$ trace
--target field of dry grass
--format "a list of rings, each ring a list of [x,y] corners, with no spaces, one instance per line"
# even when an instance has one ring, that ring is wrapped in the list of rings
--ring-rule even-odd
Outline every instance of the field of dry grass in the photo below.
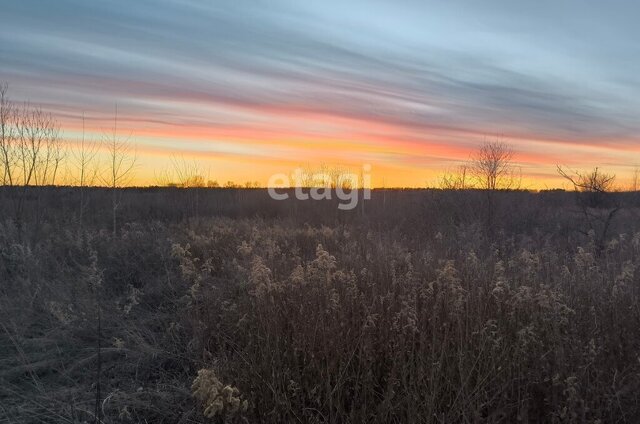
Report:
[[[496,193],[490,219],[484,214],[486,198],[480,193],[377,192],[365,209],[348,214],[312,205],[272,205],[248,191],[232,196],[202,191],[195,213],[184,199],[170,201],[144,194],[125,198],[120,227],[114,235],[107,218],[100,220],[100,192],[94,195],[95,219],[80,227],[58,191],[49,209],[20,221],[7,217],[0,222],[0,423],[202,423],[206,422],[393,423],[419,422],[430,423],[636,423],[640,418],[640,232],[636,206],[630,199],[605,232],[574,207],[574,194]],[[180,205],[188,209],[175,216],[148,212],[149,205]]]

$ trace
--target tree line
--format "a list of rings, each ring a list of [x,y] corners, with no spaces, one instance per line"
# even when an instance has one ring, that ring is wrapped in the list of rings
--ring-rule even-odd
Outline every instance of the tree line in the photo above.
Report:
[[[72,149],[68,147],[61,136],[60,125],[52,115],[41,108],[26,102],[22,104],[12,101],[8,95],[8,85],[3,82],[0,86],[0,185],[6,187],[21,187],[23,191],[30,186],[60,185],[62,169],[70,176],[64,183],[79,187],[81,191],[90,186],[101,186],[115,189],[130,185],[134,178],[137,161],[135,148],[129,137],[118,134],[117,107],[112,128],[98,140],[86,140],[83,115],[82,137]],[[511,145],[499,138],[494,141],[485,141],[467,162],[443,173],[439,178],[439,188],[451,190],[480,189],[489,191],[502,190],[518,190],[522,188],[522,171],[515,163],[515,153]],[[223,185],[205,178],[205,171],[200,163],[173,156],[170,167],[162,170],[155,178],[157,186],[188,188],[256,188],[260,185],[251,181],[243,185],[229,181]],[[593,193],[592,200],[609,191],[620,188],[615,185],[615,175],[606,173],[597,168],[588,173],[582,173],[558,166],[559,175],[571,184],[576,191]],[[340,176],[346,172],[340,168],[330,169],[323,165],[320,169],[330,176],[331,186],[344,185]],[[636,191],[640,188],[640,168],[635,168],[629,190]],[[24,197],[23,193],[14,197],[18,213]],[[117,209],[119,200],[114,192],[113,207]],[[106,159],[98,160],[99,150],[105,152]],[[318,182],[305,180],[308,185]]]

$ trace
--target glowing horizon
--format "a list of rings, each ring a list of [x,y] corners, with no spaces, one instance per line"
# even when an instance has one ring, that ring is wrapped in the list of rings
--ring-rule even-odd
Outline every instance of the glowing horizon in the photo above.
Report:
[[[639,30],[633,21],[640,8],[632,2],[616,1],[605,4],[575,0],[524,5],[504,0],[443,2],[360,0],[316,4],[288,1],[217,2],[211,5],[196,1],[108,2],[9,0],[0,17],[0,80],[9,83],[11,99],[39,104],[57,118],[69,145],[80,139],[84,114],[87,138],[97,140],[110,131],[117,103],[119,134],[130,136],[139,157],[135,185],[152,185],[174,156],[198,161],[210,181],[265,184],[273,173],[288,173],[298,166],[338,165],[355,169],[370,163],[373,187],[421,187],[437,185],[438,176],[468,159],[484,140],[499,136],[513,147],[516,165],[522,170],[524,189],[566,187],[554,168],[559,164],[578,169],[601,168],[616,175],[623,186],[640,162],[640,79]]]

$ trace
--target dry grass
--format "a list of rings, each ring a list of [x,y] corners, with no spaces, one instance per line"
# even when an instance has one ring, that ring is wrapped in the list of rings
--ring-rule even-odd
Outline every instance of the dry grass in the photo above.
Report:
[[[126,224],[116,236],[97,227],[79,232],[71,224],[43,231],[36,244],[9,222],[0,225],[0,422],[94,422],[97,414],[104,423],[139,422],[193,423],[198,422],[434,423],[527,422],[580,423],[637,422],[640,418],[640,302],[640,233],[623,221],[612,230],[603,250],[592,236],[570,232],[571,211],[549,205],[557,230],[541,232],[532,227],[518,231],[482,227],[483,219],[440,223],[407,232],[397,211],[398,226],[381,226],[365,221],[307,226],[283,220],[208,218],[177,224],[145,222]],[[97,330],[97,310],[101,310],[101,396],[96,410]]]

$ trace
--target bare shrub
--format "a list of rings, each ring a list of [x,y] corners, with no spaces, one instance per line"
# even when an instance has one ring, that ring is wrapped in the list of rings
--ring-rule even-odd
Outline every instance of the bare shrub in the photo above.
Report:
[[[112,231],[115,236],[117,229],[117,213],[121,203],[122,187],[126,187],[133,179],[137,157],[129,138],[121,138],[118,134],[118,118],[116,109],[114,120],[114,125],[110,134],[106,135],[103,144],[107,150],[107,163],[104,170],[105,172],[101,177],[103,184],[111,190],[112,196],[111,208],[112,214]]]
[[[464,190],[473,187],[470,178],[469,166],[465,164],[459,166],[452,171],[448,171],[441,175],[439,183],[439,188],[446,190]]]
[[[203,410],[203,415],[208,418],[223,417],[227,423],[230,418],[247,410],[248,404],[246,400],[242,400],[239,392],[237,388],[222,383],[217,377],[214,371],[209,369],[200,369],[198,374],[192,385],[193,396],[202,404]]]

